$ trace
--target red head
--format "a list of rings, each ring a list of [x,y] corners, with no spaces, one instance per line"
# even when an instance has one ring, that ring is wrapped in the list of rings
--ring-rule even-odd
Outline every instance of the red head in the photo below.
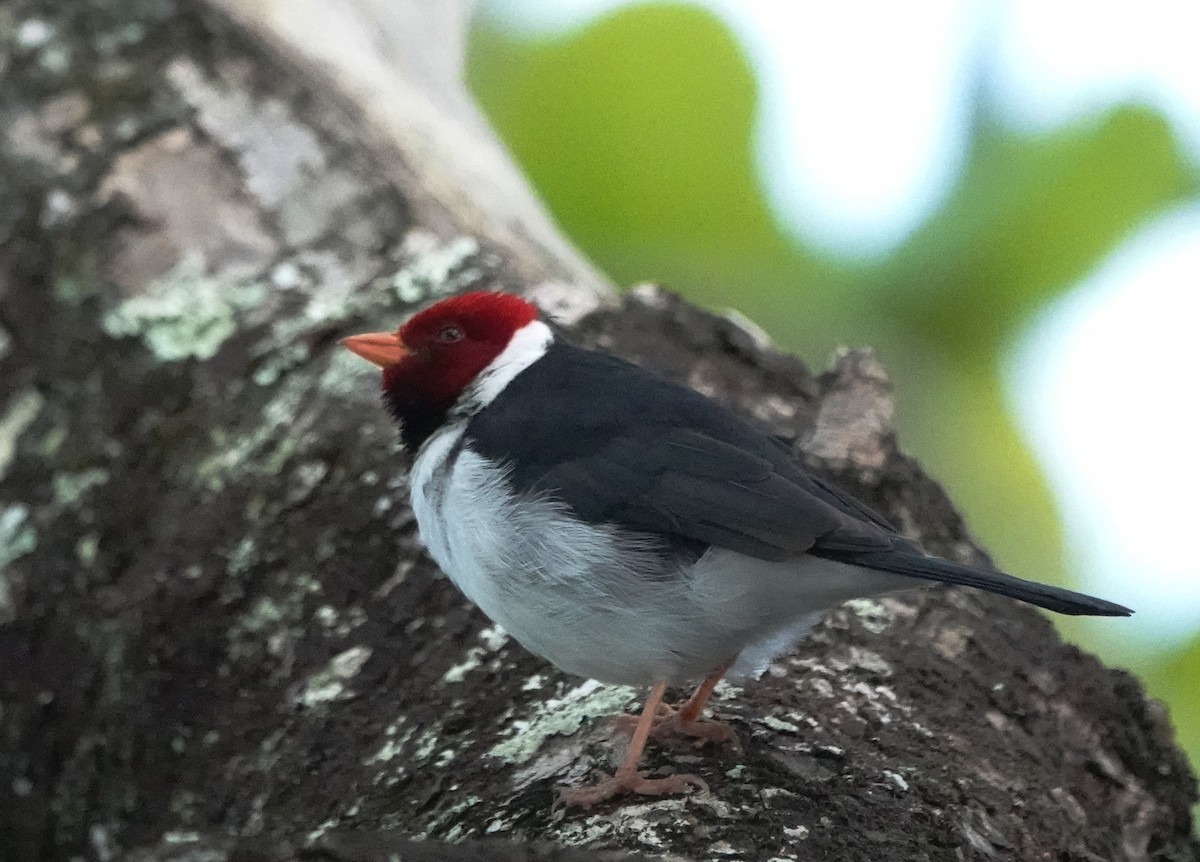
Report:
[[[428,434],[434,429],[424,427],[434,420],[439,425],[449,409],[472,381],[504,351],[515,333],[539,317],[537,309],[519,297],[499,293],[473,292],[441,301],[413,316],[394,333],[371,333],[346,338],[341,343],[356,354],[381,367],[383,390],[393,410],[404,424],[405,438]]]

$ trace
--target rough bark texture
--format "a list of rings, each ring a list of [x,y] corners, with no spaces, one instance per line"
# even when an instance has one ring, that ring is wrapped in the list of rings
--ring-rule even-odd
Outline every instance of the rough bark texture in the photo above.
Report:
[[[687,859],[1200,859],[1189,813],[1197,788],[1162,712],[1133,679],[1060,642],[1047,621],[1022,606],[970,592],[939,590],[843,607],[758,683],[719,689],[714,709],[738,729],[744,750],[652,749],[650,768],[693,770],[710,782],[712,793],[563,812],[552,805],[556,783],[582,780],[612,760],[604,716],[634,704],[637,693],[567,678],[525,653],[474,612],[421,554],[405,502],[406,461],[376,397],[374,375],[331,345],[341,333],[391,324],[429,297],[470,287],[524,289],[561,310],[579,338],[648,364],[748,413],[943,555],[983,559],[946,497],[894,444],[888,379],[870,353],[847,352],[821,377],[777,353],[745,323],[700,312],[651,287],[614,302],[578,258],[472,202],[471,188],[444,188],[457,172],[413,155],[300,63],[269,50],[217,13],[173,0],[21,0],[0,6],[0,854],[7,859],[513,859],[626,859],[629,852]]]

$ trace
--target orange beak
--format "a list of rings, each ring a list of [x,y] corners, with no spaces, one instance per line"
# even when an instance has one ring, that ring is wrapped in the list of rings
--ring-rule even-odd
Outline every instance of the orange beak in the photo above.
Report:
[[[357,355],[381,367],[386,367],[396,364],[410,353],[397,334],[384,332],[355,335],[341,340],[342,345]]]

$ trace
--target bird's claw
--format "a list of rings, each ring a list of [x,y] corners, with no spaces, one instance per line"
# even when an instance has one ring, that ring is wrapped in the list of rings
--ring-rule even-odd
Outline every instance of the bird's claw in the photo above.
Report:
[[[690,774],[677,774],[659,778],[647,778],[641,772],[633,771],[624,774],[619,770],[615,775],[607,776],[596,784],[583,787],[559,787],[559,799],[565,804],[588,809],[612,798],[627,793],[655,796],[686,792],[694,788],[708,793],[708,785],[701,777]]]
[[[710,743],[722,744],[729,743],[736,751],[741,749],[740,742],[735,732],[725,723],[712,719],[699,719],[687,720],[682,717],[681,711],[662,703],[657,711],[649,733],[649,739],[658,739],[681,736],[695,737],[698,748]],[[640,717],[624,714],[614,717],[613,724],[616,730],[631,736],[636,728]]]

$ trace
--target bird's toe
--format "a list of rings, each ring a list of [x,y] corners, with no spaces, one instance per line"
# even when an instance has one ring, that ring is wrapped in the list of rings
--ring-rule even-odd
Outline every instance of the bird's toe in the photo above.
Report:
[[[606,777],[596,784],[584,787],[559,787],[559,799],[568,806],[576,806],[587,809],[618,796],[630,794],[657,796],[688,792],[693,789],[708,791],[708,784],[698,776],[690,774],[678,774],[657,778],[648,778],[638,771],[623,774],[619,771],[616,775]]]

